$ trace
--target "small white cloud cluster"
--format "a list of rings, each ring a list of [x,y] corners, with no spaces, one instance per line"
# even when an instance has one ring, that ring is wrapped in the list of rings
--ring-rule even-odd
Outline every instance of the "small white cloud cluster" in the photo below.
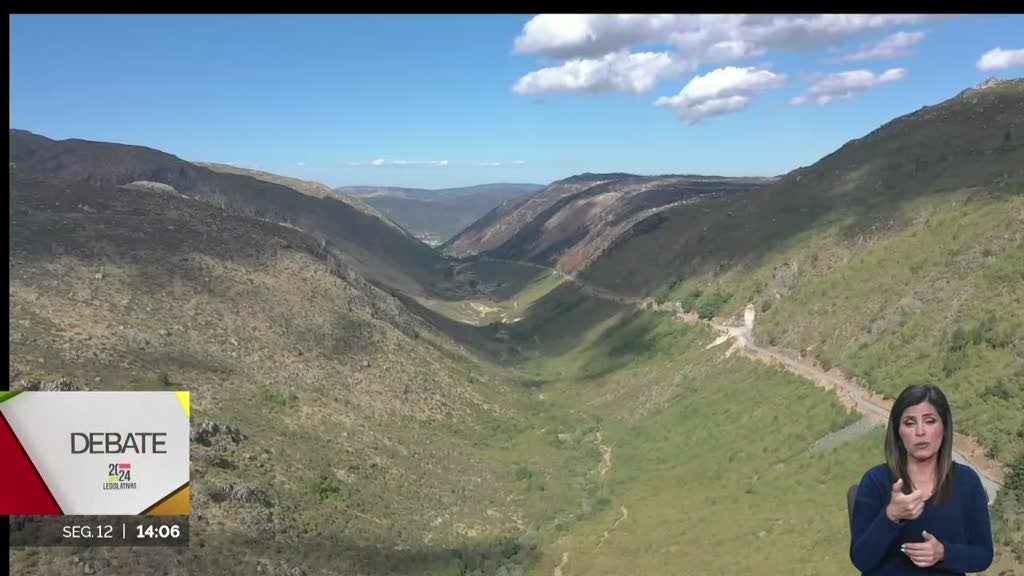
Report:
[[[515,166],[524,165],[526,162],[522,160],[514,160],[507,162],[493,161],[479,162],[475,165],[483,167],[497,167],[511,165]]]
[[[415,166],[438,167],[446,167],[450,164],[448,160],[411,160],[393,159],[377,158],[368,162],[348,162],[350,166],[392,167],[397,166]]]
[[[357,167],[433,167],[444,168],[453,165],[449,160],[418,160],[386,159],[381,157],[370,161],[350,161],[346,163],[350,166]],[[484,167],[517,166],[526,164],[525,160],[513,160],[511,161],[494,161],[476,162],[474,165]]]
[[[868,70],[857,70],[841,72],[827,75],[813,84],[806,95],[791,99],[791,104],[798,105],[813,101],[820,105],[826,105],[838,99],[846,99],[879,85],[899,80],[905,77],[905,70],[901,68],[891,68],[877,75]]]
[[[520,94],[535,94],[549,92],[622,92],[638,94],[650,91],[660,79],[674,77],[693,68],[690,63],[676,59],[667,52],[644,52],[638,53],[614,52],[597,59],[572,59],[557,67],[547,67],[527,74],[519,79],[513,87],[513,91]]]
[[[787,76],[751,67],[743,68],[728,67],[715,70],[704,75],[693,78],[676,96],[657,98],[655,105],[672,107],[679,116],[690,124],[695,123],[704,118],[734,112],[745,109],[756,94],[765,90],[778,87],[785,83]]]
[[[975,66],[980,70],[986,71],[1007,69],[1007,68],[1024,66],[1024,49],[1003,49],[999,46],[981,55]]]
[[[839,58],[835,61],[844,62],[891,58],[910,55],[910,48],[920,42],[926,35],[922,32],[905,32],[901,31],[885,37],[879,41],[858,51]]]

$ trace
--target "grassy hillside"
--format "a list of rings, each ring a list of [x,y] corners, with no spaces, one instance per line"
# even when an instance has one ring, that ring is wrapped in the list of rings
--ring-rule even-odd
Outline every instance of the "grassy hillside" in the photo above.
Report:
[[[514,323],[520,320],[529,312],[532,305],[565,279],[556,272],[513,263],[486,261],[466,261],[453,268],[460,281],[476,289],[473,297],[455,300],[419,298],[420,303],[450,319],[478,326],[489,326],[496,322]]]
[[[477,360],[366,281],[312,237],[287,227],[227,213],[209,204],[160,192],[116,188],[10,173],[9,379],[15,389],[65,378],[81,387],[99,390],[189,389],[193,406],[192,546],[187,549],[151,549],[142,553],[121,548],[12,550],[12,566],[19,575],[79,572],[83,563],[100,572],[228,573],[233,574],[461,573],[482,567],[492,574],[500,565],[519,570],[535,560],[535,542],[553,529],[560,515],[577,511],[582,498],[595,489],[586,480],[599,457],[590,446],[565,446],[556,437],[579,426],[577,415],[552,409],[523,392],[507,375]]]
[[[348,204],[329,197],[319,198],[301,193],[289,187],[240,174],[215,172],[163,152],[144,147],[73,139],[55,141],[20,129],[9,132],[10,158],[18,174],[56,176],[102,186],[120,186],[139,181],[154,182],[171,186],[179,193],[210,203],[237,214],[284,224],[303,230],[334,246],[368,279],[412,291],[443,292],[452,288],[443,284],[442,275],[448,264],[440,255],[402,230]]]
[[[588,335],[583,344],[562,357],[536,363],[538,375],[552,375],[555,382],[547,392],[550,402],[590,413],[600,425],[604,442],[613,448],[604,511],[593,519],[580,522],[545,550],[544,560],[533,574],[546,574],[568,553],[565,573],[608,574],[677,574],[698,564],[705,573],[777,574],[782,573],[845,574],[850,572],[845,556],[846,520],[844,490],[876,457],[877,446],[844,447],[842,455],[808,453],[814,440],[855,420],[828,394],[790,375],[738,358],[721,359],[722,349],[703,351],[712,334],[651,312],[626,314]]]
[[[1020,194],[1024,177],[1024,128],[1019,110],[1024,96],[1024,80],[1013,80],[966,92],[949,100],[893,120],[865,136],[848,143],[811,166],[792,171],[775,184],[749,194],[731,194],[657,213],[656,221],[636,223],[642,234],[626,235],[580,275],[588,281],[627,294],[642,295],[684,279],[717,274],[730,268],[754,268],[798,235],[817,229],[835,226],[837,234],[848,243],[862,242],[902,222],[892,220],[903,204],[918,198],[978,188],[1005,196]]]
[[[743,230],[766,241],[767,247],[731,257],[710,248],[703,266],[692,265],[661,293],[696,307],[713,298],[730,297],[717,306],[719,314],[730,314],[755,301],[762,313],[754,334],[762,342],[803,351],[827,365],[838,365],[873,389],[892,396],[912,381],[931,380],[945,387],[959,408],[961,429],[978,437],[996,457],[1009,461],[1024,454],[1024,394],[1020,394],[1024,365],[1020,351],[1024,337],[1024,267],[1024,147],[1011,135],[1022,127],[1014,106],[1024,102],[1024,82],[1017,81],[967,93],[945,103],[894,122],[787,179],[785,186],[768,194],[773,197],[809,195],[817,187],[804,188],[802,181],[844,161],[847,168],[834,178],[849,184],[824,187],[818,193],[831,208],[800,229],[766,231],[768,218],[785,219],[785,213],[758,211],[759,228],[750,220],[717,216],[706,233],[709,245],[728,250]],[[910,177],[902,171],[908,163],[884,151],[911,148],[919,143],[921,157],[947,157],[946,166]],[[955,137],[942,133],[959,121],[972,122]],[[980,123],[976,117],[980,108],[993,116]],[[869,143],[881,152],[878,157],[866,155]]]
[[[1024,156],[1020,107],[1024,99],[1024,81],[1010,81],[967,91],[950,100],[893,121],[760,192],[725,196],[668,210],[659,225],[614,247],[579,276],[585,281],[630,294],[657,287],[656,294],[708,315],[731,315],[754,301],[762,314],[753,334],[763,343],[799,350],[827,365],[838,365],[869,387],[892,397],[908,383],[928,379],[944,386],[959,409],[961,430],[977,437],[996,456],[1008,462],[1024,454],[1024,394],[1020,394],[1024,362],[1020,352],[1024,329],[1024,293],[1021,289]]]
[[[713,197],[671,208],[636,224],[637,234],[625,234],[577,276],[586,283],[636,297],[652,293],[706,316],[731,317],[752,301],[759,312],[753,336],[762,344],[791,349],[827,368],[836,365],[868,387],[892,398],[909,383],[927,380],[942,385],[954,406],[957,430],[973,436],[1008,469],[1009,481],[993,510],[1000,561],[991,573],[1024,563],[1024,331],[1024,149],[1021,138],[1024,80],[988,84],[895,120],[762,190]],[[638,357],[663,348],[666,336],[645,323],[612,315],[557,330],[575,339],[534,342],[532,356],[528,347],[535,333],[531,323],[516,323],[507,332],[536,364],[536,381],[567,379],[566,406],[586,405],[579,395],[597,382],[614,381],[618,403],[634,407],[640,398],[669,394],[631,388],[627,372],[660,389],[666,377],[652,368],[627,369]],[[607,555],[619,562],[561,566],[565,570],[589,573],[674,572],[663,551],[650,543],[661,522],[636,530],[636,545]],[[571,295],[556,290],[537,300],[532,322],[549,329],[555,322],[542,320],[579,305]],[[726,573],[754,571],[746,555],[713,562],[722,545],[694,538],[692,550],[707,549],[707,562]],[[832,460],[864,456],[879,445],[877,434],[841,449]],[[653,479],[645,488],[651,512],[668,506],[660,495],[668,486]],[[679,374],[691,375],[703,360],[693,357],[676,365]],[[875,453],[843,470],[857,474],[882,455]],[[614,505],[604,524],[591,531],[595,539],[618,518]],[[554,553],[538,571],[554,570],[562,558]],[[522,225],[550,232],[542,218]],[[575,345],[592,347],[587,353],[570,352]],[[630,443],[631,449],[648,450],[643,442]],[[649,557],[653,564],[628,567]],[[630,427],[630,439],[645,433]],[[684,422],[667,418],[674,430]]]
[[[549,575],[557,566],[563,574],[679,574],[701,565],[701,572],[728,574],[853,574],[848,557],[849,536],[845,492],[869,467],[883,461],[881,428],[828,447],[816,448],[816,441],[857,421],[858,417],[840,405],[834,394],[786,372],[736,356],[725,357],[726,346],[704,350],[716,335],[656,312],[621,310],[580,333],[576,346],[561,353],[538,356],[520,368],[542,385],[539,398],[585,417],[589,425],[564,441],[599,442],[609,448],[610,465],[592,518],[566,517],[562,534],[544,543],[542,560],[528,574]],[[1014,487],[1004,490],[993,512],[997,557],[988,574],[1008,575],[1023,561],[1019,504],[1024,498],[1024,470],[1018,470]],[[529,343],[530,335],[523,333],[520,341]]]
[[[954,406],[957,430],[974,437],[1012,471],[1024,468],[1024,214],[1024,150],[1020,110],[1024,99],[1024,81],[1016,80],[969,90],[950,100],[893,121],[814,164],[785,176],[782,182],[759,193],[722,198],[669,210],[653,229],[616,246],[580,276],[586,281],[625,293],[642,294],[645,286],[660,298],[681,302],[685,308],[709,316],[737,316],[747,303],[754,302],[759,313],[753,336],[759,343],[793,350],[827,368],[835,365],[867,387],[891,398],[911,382],[930,381],[942,386]],[[1011,490],[998,504],[1004,528],[1004,543],[1024,563],[1024,502]]]

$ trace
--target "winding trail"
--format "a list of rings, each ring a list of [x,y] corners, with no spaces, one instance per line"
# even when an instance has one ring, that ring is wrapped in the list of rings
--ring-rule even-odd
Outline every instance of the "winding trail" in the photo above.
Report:
[[[603,476],[607,473],[611,466],[612,448],[604,444],[602,438],[601,433],[599,430],[596,434],[596,443],[602,454],[602,460],[598,467],[598,471],[601,476]]]
[[[612,462],[612,448],[604,444],[602,438],[600,431],[596,432],[596,442],[598,447],[602,453],[602,461],[598,467],[599,474],[603,476],[607,473],[611,466]],[[606,530],[603,534],[595,549],[600,547],[604,542],[616,528],[620,522],[628,518],[628,510],[624,505],[620,505],[622,516],[615,521],[609,530]]]
[[[612,448],[604,444],[601,432],[597,431],[595,434],[595,443],[602,454],[602,460],[598,464],[596,471],[602,476],[606,475],[612,464]],[[628,517],[628,511],[625,506],[620,506],[622,516],[616,520],[610,529],[605,531],[602,536],[595,549],[600,547],[615,529],[621,521]],[[553,576],[563,576],[563,570],[568,562],[569,558],[569,552],[563,552],[560,563],[554,568]]]
[[[615,521],[610,529],[604,532],[600,540],[594,549],[599,548],[604,542],[617,527],[620,523],[628,518],[628,509],[624,506],[620,506],[620,510],[622,514],[620,518]]]
[[[754,304],[748,304],[744,311],[743,325],[737,326],[700,319],[696,314],[685,312],[677,302],[660,304],[650,297],[639,298],[624,296],[603,288],[588,285],[575,276],[556,269],[528,262],[483,258],[487,260],[519,264],[551,272],[572,283],[586,294],[626,305],[630,305],[673,313],[676,318],[687,323],[704,325],[718,332],[719,336],[708,348],[709,349],[731,340],[732,344],[725,354],[726,358],[737,352],[746,357],[770,365],[779,366],[820,386],[834,391],[842,404],[862,414],[863,418],[845,429],[833,433],[818,440],[810,450],[820,450],[831,445],[836,445],[866,432],[877,425],[885,426],[893,402],[857,384],[855,380],[836,368],[825,370],[814,362],[786,349],[758,345],[753,340],[752,333],[756,312]],[[993,502],[1007,479],[1004,465],[986,454],[985,449],[971,437],[955,432],[953,441],[957,447],[953,452],[954,460],[970,467],[978,473],[988,494],[990,506]]]
[[[819,439],[811,449],[819,450],[830,445],[835,445],[866,432],[876,425],[886,426],[892,402],[871,391],[860,386],[854,380],[835,368],[828,371],[810,361],[797,357],[787,350],[756,345],[752,339],[752,329],[756,314],[755,307],[751,304],[744,309],[744,322],[742,326],[725,325],[699,319],[696,315],[684,312],[677,303],[658,305],[652,301],[652,307],[665,311],[673,312],[678,319],[690,323],[704,323],[719,332],[719,337],[706,348],[710,349],[732,339],[733,343],[725,356],[738,352],[749,358],[771,365],[780,366],[824,388],[834,390],[842,403],[864,415],[861,420],[846,428]],[[953,450],[953,460],[970,467],[978,473],[987,492],[990,506],[1005,482],[1005,469],[999,462],[986,456],[983,448],[973,439],[959,433],[954,433],[954,444],[959,447]]]
[[[842,404],[862,414],[862,418],[843,429],[826,434],[809,447],[810,452],[818,452],[841,444],[887,423],[892,401],[861,386],[837,368],[826,370],[814,362],[785,349],[754,344],[752,333],[756,312],[754,304],[748,304],[744,310],[743,325],[737,326],[701,319],[696,314],[685,312],[677,302],[659,304],[651,297],[641,298],[627,297],[585,284],[573,275],[568,275],[558,270],[531,263],[485,258],[494,261],[511,262],[555,273],[575,285],[585,294],[624,304],[672,313],[676,319],[691,324],[702,325],[718,332],[718,337],[705,348],[710,349],[732,340],[725,357],[738,353],[748,358],[770,365],[781,367],[821,387],[834,391]],[[986,490],[991,507],[1005,482],[1005,467],[995,459],[988,457],[983,447],[972,438],[959,433],[954,433],[954,444],[959,447],[953,450],[954,460],[970,467],[978,473]],[[612,448],[604,444],[601,432],[597,431],[595,441],[603,456],[597,470],[603,477],[611,467]],[[621,516],[602,535],[594,549],[600,548],[622,521],[628,518],[628,508],[620,505]],[[563,571],[569,560],[569,553],[563,551],[560,562],[554,569],[554,576],[564,576]]]
[[[814,442],[808,451],[812,453],[817,453],[849,441],[872,430],[880,424],[877,420],[867,417],[862,417],[854,423],[840,430],[829,433]]]
[[[564,576],[562,571],[563,567],[567,564],[569,557],[569,552],[562,552],[561,563],[554,568],[554,576]]]

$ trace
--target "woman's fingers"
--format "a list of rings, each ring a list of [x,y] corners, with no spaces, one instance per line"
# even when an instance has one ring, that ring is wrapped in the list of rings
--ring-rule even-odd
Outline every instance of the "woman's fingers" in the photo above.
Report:
[[[916,490],[909,494],[905,495],[894,490],[892,497],[896,505],[896,509],[900,511],[899,516],[910,519],[917,518],[923,511],[927,494],[922,490]]]
[[[933,565],[936,561],[935,556],[935,551],[929,542],[923,543],[908,543],[901,546],[901,550],[909,557],[914,564],[920,567],[925,567]]]
[[[907,556],[911,559],[911,561],[920,566],[928,566],[935,563],[932,554],[928,553],[912,553],[906,552]]]

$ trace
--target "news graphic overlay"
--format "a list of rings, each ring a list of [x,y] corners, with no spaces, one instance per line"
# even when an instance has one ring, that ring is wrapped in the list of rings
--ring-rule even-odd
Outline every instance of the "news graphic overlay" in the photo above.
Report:
[[[90,391],[54,392],[30,391],[22,392],[0,392],[0,459],[4,463],[0,479],[0,515],[11,515],[10,545],[41,545],[144,544],[187,545],[190,504],[190,401],[188,392],[140,391],[136,392]]]

